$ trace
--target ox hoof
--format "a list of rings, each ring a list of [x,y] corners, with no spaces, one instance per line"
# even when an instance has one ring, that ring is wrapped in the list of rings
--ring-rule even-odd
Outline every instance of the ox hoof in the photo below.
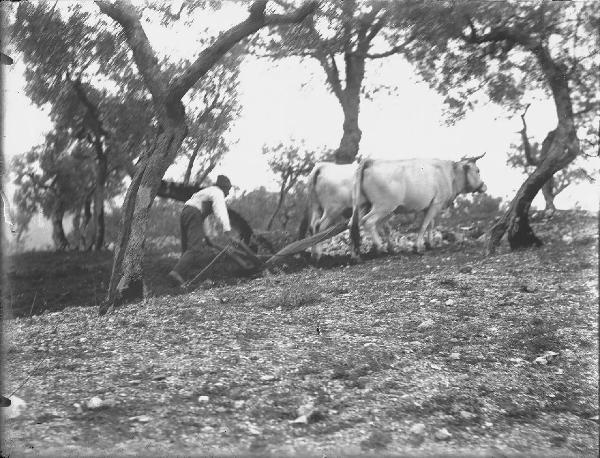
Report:
[[[418,255],[422,255],[421,256],[425,254],[425,250],[422,246],[420,249],[416,246],[414,247],[413,248],[413,252]]]

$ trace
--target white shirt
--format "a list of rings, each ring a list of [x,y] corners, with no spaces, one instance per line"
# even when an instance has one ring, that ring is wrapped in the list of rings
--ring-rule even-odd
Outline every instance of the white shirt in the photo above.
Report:
[[[225,196],[222,190],[216,186],[210,186],[193,194],[189,200],[185,202],[185,205],[192,206],[204,212],[206,211],[206,203],[212,203],[212,211],[216,219],[222,226],[224,232],[227,232],[231,230],[227,207],[225,201]]]

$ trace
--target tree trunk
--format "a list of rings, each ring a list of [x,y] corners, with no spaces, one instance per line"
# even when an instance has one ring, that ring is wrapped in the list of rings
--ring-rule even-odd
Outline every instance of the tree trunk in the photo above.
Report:
[[[342,106],[344,116],[343,133],[338,150],[335,153],[335,157],[336,163],[343,164],[348,164],[353,162],[358,154],[360,141],[362,136],[362,132],[358,125],[360,106],[360,92],[365,70],[365,57],[355,54],[348,54],[345,56],[346,62],[346,87],[343,93],[343,97],[339,100]]]
[[[542,143],[541,150],[538,150],[538,147],[533,148],[529,142],[527,134],[527,126],[525,118],[526,113],[530,105],[527,105],[524,112],[521,116],[523,128],[520,132],[521,133],[523,148],[527,165],[532,166],[539,166],[542,161],[546,157],[551,146],[556,133],[556,129],[549,131]],[[542,191],[546,204],[545,210],[549,212],[553,212],[556,210],[554,204],[554,178],[552,175],[544,184],[542,187]],[[528,170],[526,166],[524,170]]]
[[[84,217],[82,226],[81,231],[80,245],[80,249],[84,251],[91,249],[91,243],[88,244],[88,237],[90,226],[90,222],[92,219],[91,204],[92,206],[91,197],[88,194],[83,205]]]
[[[76,250],[80,249],[81,233],[81,211],[83,210],[79,206],[75,211],[72,221],[73,230],[72,228],[73,240],[73,248]]]
[[[64,212],[61,205],[57,204],[53,210],[51,217],[52,229],[52,237],[56,252],[57,251],[63,251],[69,248],[69,243],[66,237],[63,227],[62,223],[64,215]]]
[[[182,116],[180,123],[174,123],[161,132],[152,151],[148,152],[139,162],[136,167],[136,172],[126,194],[123,206],[123,217],[118,242],[116,246],[112,271],[107,298],[99,313],[105,313],[109,307],[142,298],[144,293],[142,262],[144,254],[143,248],[150,207],[157,192],[163,175],[174,160],[186,134],[186,127]]]
[[[539,166],[526,180],[518,191],[510,205],[508,210],[494,226],[490,229],[489,238],[486,249],[487,254],[493,254],[500,242],[505,232],[507,232],[509,244],[512,250],[534,246],[541,246],[542,242],[534,233],[529,224],[528,214],[532,201],[544,184],[559,170],[563,168],[575,158],[579,149],[575,131],[572,124],[565,128],[559,129],[548,155],[544,158]]]
[[[92,249],[96,251],[102,250],[104,246],[105,225],[104,216],[104,211],[105,189],[108,171],[108,161],[100,139],[95,140],[95,147],[97,156],[96,173],[96,179],[94,197],[93,215],[94,225],[94,232],[93,236]]]
[[[542,187],[542,191],[545,202],[545,211],[551,213],[556,211],[556,208],[554,204],[554,178],[553,176],[547,180]]]
[[[526,248],[533,245],[540,246],[542,241],[535,236],[528,220],[528,212],[533,199],[542,187],[556,172],[565,167],[577,157],[580,152],[580,147],[575,125],[569,83],[569,75],[566,66],[556,63],[548,50],[541,43],[530,47],[538,61],[553,95],[558,122],[558,126],[552,135],[548,135],[544,141],[548,143],[547,154],[542,159],[536,170],[527,178],[517,193],[508,210],[490,230],[486,250],[487,254],[493,254],[507,230],[510,249]]]
[[[285,188],[285,183],[284,183],[281,188],[279,198],[279,200],[275,210],[272,215],[268,223],[266,228],[267,230],[271,230],[273,224],[276,216],[280,210],[285,200],[286,194],[287,192]]]
[[[194,163],[200,149],[202,142],[198,141],[189,159],[187,168],[184,176],[183,183],[184,185],[188,185],[191,177],[191,173],[193,168]]]
[[[214,169],[218,163],[218,160],[213,160],[215,161],[211,161],[207,168],[204,171],[200,172],[199,170],[196,176],[196,182],[201,185],[204,183],[208,176]]]
[[[290,215],[291,209],[288,207],[286,207],[283,214],[282,223],[282,230],[286,230],[288,224],[291,218],[291,213]]]

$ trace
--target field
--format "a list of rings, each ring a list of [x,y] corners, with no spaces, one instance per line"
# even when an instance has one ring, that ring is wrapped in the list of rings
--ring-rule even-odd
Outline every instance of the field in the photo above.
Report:
[[[481,240],[447,243],[420,256],[409,252],[371,259],[357,265],[347,265],[344,257],[329,258],[321,269],[296,259],[273,275],[238,278],[233,267],[225,265],[193,292],[178,294],[168,289],[162,278],[177,258],[159,251],[148,255],[147,270],[152,297],[99,318],[94,304],[102,300],[110,267],[109,255],[28,253],[12,260],[9,275],[13,313],[19,317],[5,324],[11,339],[6,348],[5,394],[14,391],[29,404],[22,416],[7,421],[2,452],[61,455],[210,454],[273,456],[292,455],[385,455],[426,456],[480,454],[499,456],[598,456],[598,255],[597,218],[574,210],[534,221],[534,228],[545,242],[542,248],[510,253],[505,245],[494,257],[483,257]],[[102,400],[99,406],[87,405],[93,396]]]

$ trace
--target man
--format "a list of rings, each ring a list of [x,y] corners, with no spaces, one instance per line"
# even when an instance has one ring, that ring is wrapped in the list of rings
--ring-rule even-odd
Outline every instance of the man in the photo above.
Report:
[[[167,277],[179,287],[185,283],[185,277],[188,272],[198,261],[199,253],[203,246],[205,237],[204,226],[204,221],[207,216],[213,213],[224,232],[228,237],[232,237],[230,223],[225,198],[229,193],[232,185],[227,176],[218,175],[215,185],[204,188],[192,195],[190,199],[185,202],[180,219],[182,250],[182,256]]]

